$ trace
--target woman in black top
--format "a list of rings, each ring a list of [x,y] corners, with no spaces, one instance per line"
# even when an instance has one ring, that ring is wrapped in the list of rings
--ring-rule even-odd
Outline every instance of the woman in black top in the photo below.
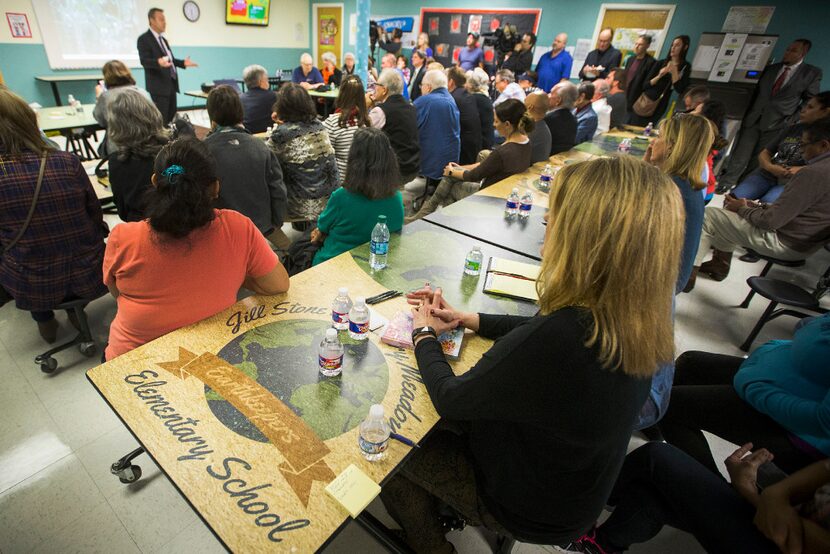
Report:
[[[107,103],[108,135],[116,150],[109,155],[109,178],[118,215],[123,222],[144,220],[144,194],[150,188],[154,162],[156,155],[169,140],[170,136],[164,126],[161,114],[153,103],[136,90],[124,89]]]
[[[436,514],[437,497],[459,511],[470,524],[481,524],[525,542],[554,545],[568,544],[592,526],[608,498],[624,457],[635,419],[648,394],[650,377],[659,364],[671,361],[674,349],[671,310],[683,230],[684,207],[673,181],[656,168],[628,157],[595,160],[563,167],[551,188],[550,208],[538,285],[540,311],[534,318],[457,312],[428,286],[408,296],[413,308],[415,353],[425,387],[440,417],[460,422],[464,435],[437,430],[384,487],[380,495],[391,515],[401,524],[410,545],[418,552],[452,552]],[[496,342],[468,372],[455,376],[434,335],[460,325]],[[643,195],[649,199],[649,210],[642,210]]]
[[[629,122],[634,125],[647,126],[650,122],[655,125],[662,117],[667,107],[672,94],[672,88],[681,97],[689,85],[691,67],[686,57],[691,39],[686,35],[680,35],[672,41],[669,54],[666,58],[654,64],[644,84],[643,94],[654,100],[659,100],[655,110],[650,116],[641,116],[632,112]]]

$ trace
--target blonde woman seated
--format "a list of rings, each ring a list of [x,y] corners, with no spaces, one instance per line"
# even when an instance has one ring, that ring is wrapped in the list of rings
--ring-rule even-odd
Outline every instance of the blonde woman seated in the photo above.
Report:
[[[444,170],[444,176],[432,197],[425,202],[413,219],[419,219],[435,211],[438,207],[447,205],[473,194],[480,189],[502,180],[510,176],[527,170],[531,164],[532,148],[528,136],[533,130],[535,123],[527,112],[523,103],[514,99],[509,99],[495,107],[494,126],[501,136],[505,137],[505,142],[493,150],[480,162],[463,166],[453,162],[448,164]]]
[[[539,313],[532,317],[459,312],[443,300],[441,289],[424,288],[407,296],[413,305],[415,354],[423,383],[440,418],[456,422],[463,434],[436,429],[383,487],[380,498],[405,532],[407,542],[417,552],[453,552],[437,514],[438,499],[454,507],[471,525],[481,525],[518,540],[535,544],[566,545],[590,529],[607,501],[625,456],[635,418],[647,396],[651,377],[658,365],[673,360],[674,344],[671,311],[683,231],[683,205],[676,186],[661,170],[627,156],[564,166],[551,189],[549,216],[538,283]],[[459,325],[496,342],[470,370],[455,376],[435,336]],[[649,275],[648,287],[639,286],[643,275]],[[649,198],[649,209],[643,210],[642,198]]]

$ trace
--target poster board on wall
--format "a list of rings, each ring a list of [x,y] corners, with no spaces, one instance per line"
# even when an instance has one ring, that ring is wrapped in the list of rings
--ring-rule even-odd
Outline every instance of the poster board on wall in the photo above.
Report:
[[[651,34],[653,39],[649,53],[655,57],[659,57],[671,23],[675,9],[675,4],[602,4],[598,16],[596,25],[592,39],[592,45],[596,44],[600,32],[603,28],[610,27],[616,30],[611,44],[622,52],[623,65],[627,57],[632,54],[633,43],[640,34]],[[579,61],[580,68],[585,59]],[[577,65],[576,59],[573,66]]]
[[[519,36],[523,33],[530,32],[537,34],[541,16],[541,9],[519,9],[501,8],[487,9],[425,8],[421,7],[420,16],[420,31],[428,34],[430,38],[430,45],[434,50],[436,59],[447,65],[455,47],[464,47],[468,32],[477,32],[481,35],[487,35],[506,24],[516,25]],[[483,38],[479,44],[483,49]]]
[[[335,55],[338,67],[343,65],[343,43],[346,30],[346,23],[344,19],[344,11],[343,4],[335,4],[313,4],[312,29],[313,58],[317,68],[323,68],[322,55],[326,52],[331,52]]]

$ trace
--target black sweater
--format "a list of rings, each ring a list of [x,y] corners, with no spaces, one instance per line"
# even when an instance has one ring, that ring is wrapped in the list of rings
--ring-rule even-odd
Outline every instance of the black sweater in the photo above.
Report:
[[[629,377],[620,370],[603,370],[597,359],[598,348],[583,346],[592,324],[590,313],[580,308],[564,308],[549,315],[531,317],[480,315],[479,335],[497,341],[468,372],[455,377],[437,341],[428,339],[418,343],[415,353],[427,391],[440,417],[471,422],[469,442],[475,465],[478,493],[494,516],[520,541],[559,545],[580,536],[593,525],[608,498],[624,458],[635,419],[649,392],[650,380]]]

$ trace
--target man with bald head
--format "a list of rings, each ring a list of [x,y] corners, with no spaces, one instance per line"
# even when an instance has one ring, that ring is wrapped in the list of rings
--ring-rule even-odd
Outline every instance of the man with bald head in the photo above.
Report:
[[[294,69],[292,76],[292,82],[297,83],[307,90],[319,88],[324,85],[324,80],[321,73],[318,68],[314,67],[312,58],[310,54],[304,52],[300,59],[300,66]]]
[[[560,33],[555,37],[551,51],[543,55],[540,59],[536,67],[536,71],[538,76],[537,85],[542,91],[549,92],[553,86],[562,81],[570,78],[572,68],[573,60],[572,56],[565,50],[567,43],[568,35],[564,33]]]
[[[550,155],[552,155],[569,150],[575,145],[578,124],[575,116],[572,112],[578,97],[578,88],[569,81],[563,81],[553,86],[548,96],[548,112],[544,118],[551,134],[551,148]]]
[[[605,28],[600,31],[597,43],[597,48],[589,53],[582,68],[579,73],[579,77],[584,80],[593,81],[599,78],[605,78],[610,69],[621,66],[622,53],[611,45],[614,32],[613,28]]]

